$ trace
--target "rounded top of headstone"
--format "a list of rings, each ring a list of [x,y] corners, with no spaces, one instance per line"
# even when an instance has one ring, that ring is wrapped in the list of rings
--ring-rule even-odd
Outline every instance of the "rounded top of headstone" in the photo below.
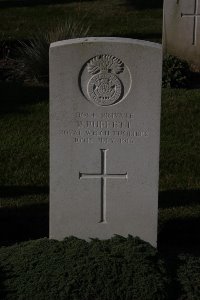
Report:
[[[85,38],[80,38],[64,40],[51,43],[50,48],[72,44],[85,43],[94,43],[92,42],[98,43],[96,42],[103,43],[109,42],[114,43],[120,43],[137,45],[155,48],[162,49],[162,45],[157,43],[142,40],[126,38],[114,37],[83,37]]]

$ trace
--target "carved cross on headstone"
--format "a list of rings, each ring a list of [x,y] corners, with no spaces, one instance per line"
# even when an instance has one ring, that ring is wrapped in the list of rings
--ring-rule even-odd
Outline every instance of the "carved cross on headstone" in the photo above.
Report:
[[[188,17],[193,18],[194,21],[193,26],[193,40],[192,45],[196,45],[197,35],[197,29],[198,17],[200,17],[200,14],[198,14],[198,6],[199,2],[198,1],[200,0],[195,0],[195,2],[194,13],[192,14],[184,13],[186,14],[182,13],[181,12],[181,17]]]
[[[107,158],[106,156],[108,149],[100,149],[101,153],[101,171],[100,175],[98,172],[97,174],[93,173],[90,174],[86,173],[79,173],[79,179],[101,179],[101,215],[99,224],[100,223],[106,223],[106,185],[107,179],[128,179],[128,175],[127,172],[123,174],[108,174],[107,171]]]

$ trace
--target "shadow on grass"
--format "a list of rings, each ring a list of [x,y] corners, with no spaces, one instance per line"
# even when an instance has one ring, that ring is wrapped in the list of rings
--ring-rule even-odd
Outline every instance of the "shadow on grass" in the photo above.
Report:
[[[148,9],[154,9],[161,8],[159,9],[163,8],[163,0],[126,0],[126,1],[130,8],[131,7],[135,9],[141,10]]]
[[[190,89],[200,89],[200,73],[198,72],[191,72],[191,76],[189,84],[187,88]]]
[[[196,254],[200,252],[200,235],[199,231],[200,227],[200,218],[196,216],[193,217],[191,211],[191,216],[186,218],[181,218],[180,215],[172,218],[166,221],[160,230],[158,237],[158,248],[163,251],[171,252],[176,253],[186,252]],[[161,192],[159,196],[159,207],[164,209],[170,208],[187,207],[194,206],[195,211],[195,205],[200,205],[200,190],[186,190],[181,191],[175,190],[173,191],[169,191]]]
[[[159,234],[158,239],[158,246],[160,250],[165,251],[169,251],[180,253],[182,252],[195,254],[199,254],[200,248],[200,235],[199,231],[200,225],[200,218],[194,217],[195,218],[190,217],[192,218],[182,219],[178,218],[176,219],[170,220],[166,222]]]
[[[48,237],[49,233],[49,209],[48,204],[41,204],[27,205],[22,207],[8,208],[0,208],[0,246],[6,246],[11,245],[17,242],[19,242],[46,237]]]
[[[10,113],[17,112],[23,112],[27,104],[28,105],[29,105],[37,103],[43,101],[47,101],[49,97],[49,91],[48,87],[44,86],[27,86],[21,83],[5,82],[0,82],[1,97],[0,110],[0,114]]]
[[[173,207],[186,206],[195,204],[199,204],[200,206],[200,190],[172,190],[168,191],[163,191],[159,193],[159,207],[162,208],[168,208]]]
[[[44,237],[48,237],[49,227],[49,210],[48,203],[37,204],[25,205],[21,207],[6,207],[0,209],[0,246],[5,245],[11,245],[17,242],[26,241],[32,239],[36,239]],[[165,252],[182,253],[180,252],[199,253],[200,249],[200,236],[199,232],[200,226],[200,219],[195,216],[183,219],[179,217],[170,219],[166,221],[160,230],[158,238],[158,249]],[[166,208],[195,205],[196,204],[200,204],[200,191],[168,191],[164,192],[161,192],[159,196],[159,204],[160,208]],[[44,194],[48,193],[48,187],[38,187],[31,186],[27,187],[0,187],[0,196],[4,198]]]
[[[49,227],[49,207],[48,203],[40,203],[32,204],[29,205],[27,204],[23,206],[7,207],[2,207],[0,210],[0,246],[5,245],[5,246],[15,244],[13,243],[25,241],[32,239],[36,239],[44,237],[48,237]],[[40,195],[44,194],[48,195],[49,191],[49,186],[0,186],[0,196],[6,204],[7,198],[15,198],[23,196]]]
[[[73,3],[79,2],[78,3],[85,1],[83,0],[47,0],[2,0],[4,1],[0,1],[0,8],[20,7],[29,7],[41,5],[52,5]],[[94,1],[92,0],[84,0],[88,2],[90,1]]]
[[[32,195],[48,194],[49,192],[49,187],[47,186],[0,186],[0,197],[4,198],[8,198],[12,197],[13,198],[21,196]]]

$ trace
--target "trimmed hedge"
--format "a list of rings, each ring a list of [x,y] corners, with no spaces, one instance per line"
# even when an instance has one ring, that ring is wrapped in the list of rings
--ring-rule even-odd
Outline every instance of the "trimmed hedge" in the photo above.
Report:
[[[157,252],[153,247],[137,238],[130,237],[126,238],[116,236],[110,240],[102,241],[95,239],[88,242],[72,237],[60,242],[55,240],[43,239],[32,241],[9,247],[4,247],[0,248],[0,299],[17,299],[24,300],[33,299],[85,300],[144,300],[169,299],[169,280],[163,263],[158,256]]]
[[[178,280],[181,290],[182,300],[199,300],[200,298],[200,257],[185,255],[183,255],[179,257],[179,267],[177,272],[177,276]]]

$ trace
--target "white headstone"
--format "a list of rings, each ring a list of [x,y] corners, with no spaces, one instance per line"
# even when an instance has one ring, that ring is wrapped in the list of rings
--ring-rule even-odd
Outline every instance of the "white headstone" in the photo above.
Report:
[[[162,50],[160,45],[148,42],[121,38],[86,38],[58,42],[51,44],[50,53],[50,197],[50,238],[60,239],[72,235],[84,239],[95,238],[106,239],[115,234],[125,236],[129,234],[140,237],[155,246],[157,237],[158,190],[160,121],[161,81]]]
[[[165,0],[164,5],[164,10],[163,41],[164,49],[165,53],[171,54],[180,58],[186,60],[191,64],[195,65],[200,66],[200,0]]]

